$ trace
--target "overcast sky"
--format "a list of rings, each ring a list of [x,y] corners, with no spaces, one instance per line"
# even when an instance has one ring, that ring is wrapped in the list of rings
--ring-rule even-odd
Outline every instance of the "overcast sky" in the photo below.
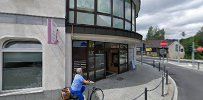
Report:
[[[166,38],[172,39],[176,39],[181,37],[179,33],[183,32],[183,30],[186,34],[186,37],[189,37],[194,35],[203,25],[203,0],[141,0],[141,9],[139,13],[139,15],[137,19],[137,32],[143,35],[144,38],[146,38],[146,34],[149,27],[151,26],[155,27],[164,28],[166,32]]]

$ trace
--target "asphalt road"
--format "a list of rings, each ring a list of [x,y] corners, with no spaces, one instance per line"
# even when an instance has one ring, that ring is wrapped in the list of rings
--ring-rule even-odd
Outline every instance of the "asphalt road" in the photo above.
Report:
[[[194,70],[188,69],[174,65],[170,64],[166,64],[166,68],[169,72],[170,76],[174,79],[177,85],[178,89],[178,100],[203,100],[203,72],[201,71]],[[155,58],[145,58],[144,57],[143,62],[151,63],[151,65],[154,59]]]

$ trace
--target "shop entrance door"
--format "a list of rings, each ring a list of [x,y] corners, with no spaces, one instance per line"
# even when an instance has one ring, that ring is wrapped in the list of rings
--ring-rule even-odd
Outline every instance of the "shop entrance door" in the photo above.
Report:
[[[111,75],[119,73],[119,44],[117,44],[107,43],[106,46],[106,53],[107,57],[106,58],[107,62],[106,71],[106,76],[111,76]]]
[[[108,57],[107,56],[108,65],[106,69],[107,69],[107,76],[109,74],[118,73],[119,63],[119,50],[117,49],[110,49],[108,53],[107,51]]]

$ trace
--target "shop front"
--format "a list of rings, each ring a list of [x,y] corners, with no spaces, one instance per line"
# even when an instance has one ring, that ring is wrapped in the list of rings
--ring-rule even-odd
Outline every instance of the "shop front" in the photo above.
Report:
[[[106,42],[92,41],[87,40],[87,41],[78,40],[74,40],[73,42],[72,51],[72,67],[73,75],[74,77],[76,67],[77,68],[81,68],[83,69],[84,77],[88,79],[96,81],[97,80],[99,80],[105,78],[110,75],[122,73],[128,71],[128,46],[127,44],[113,43]]]

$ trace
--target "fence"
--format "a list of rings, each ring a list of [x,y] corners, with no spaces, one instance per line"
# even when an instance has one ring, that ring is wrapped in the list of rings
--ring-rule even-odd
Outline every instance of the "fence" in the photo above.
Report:
[[[139,98],[143,95],[144,95],[145,99],[146,100],[148,99],[148,92],[151,92],[155,90],[161,85],[162,85],[161,94],[161,96],[165,96],[164,91],[164,89],[165,85],[164,87],[165,84],[168,85],[168,77],[169,77],[168,73],[169,75],[168,70],[167,71],[165,66],[161,67],[160,61],[159,63],[158,61],[158,66],[156,66],[156,64],[154,63],[156,63],[154,59],[152,63],[152,64],[148,62],[143,62],[150,65],[151,65],[155,68],[158,68],[159,71],[163,70],[161,71],[163,71],[162,78],[158,85],[152,89],[148,90],[146,87],[145,89],[142,93],[132,100],[137,100]],[[166,79],[166,84],[165,82]]]

